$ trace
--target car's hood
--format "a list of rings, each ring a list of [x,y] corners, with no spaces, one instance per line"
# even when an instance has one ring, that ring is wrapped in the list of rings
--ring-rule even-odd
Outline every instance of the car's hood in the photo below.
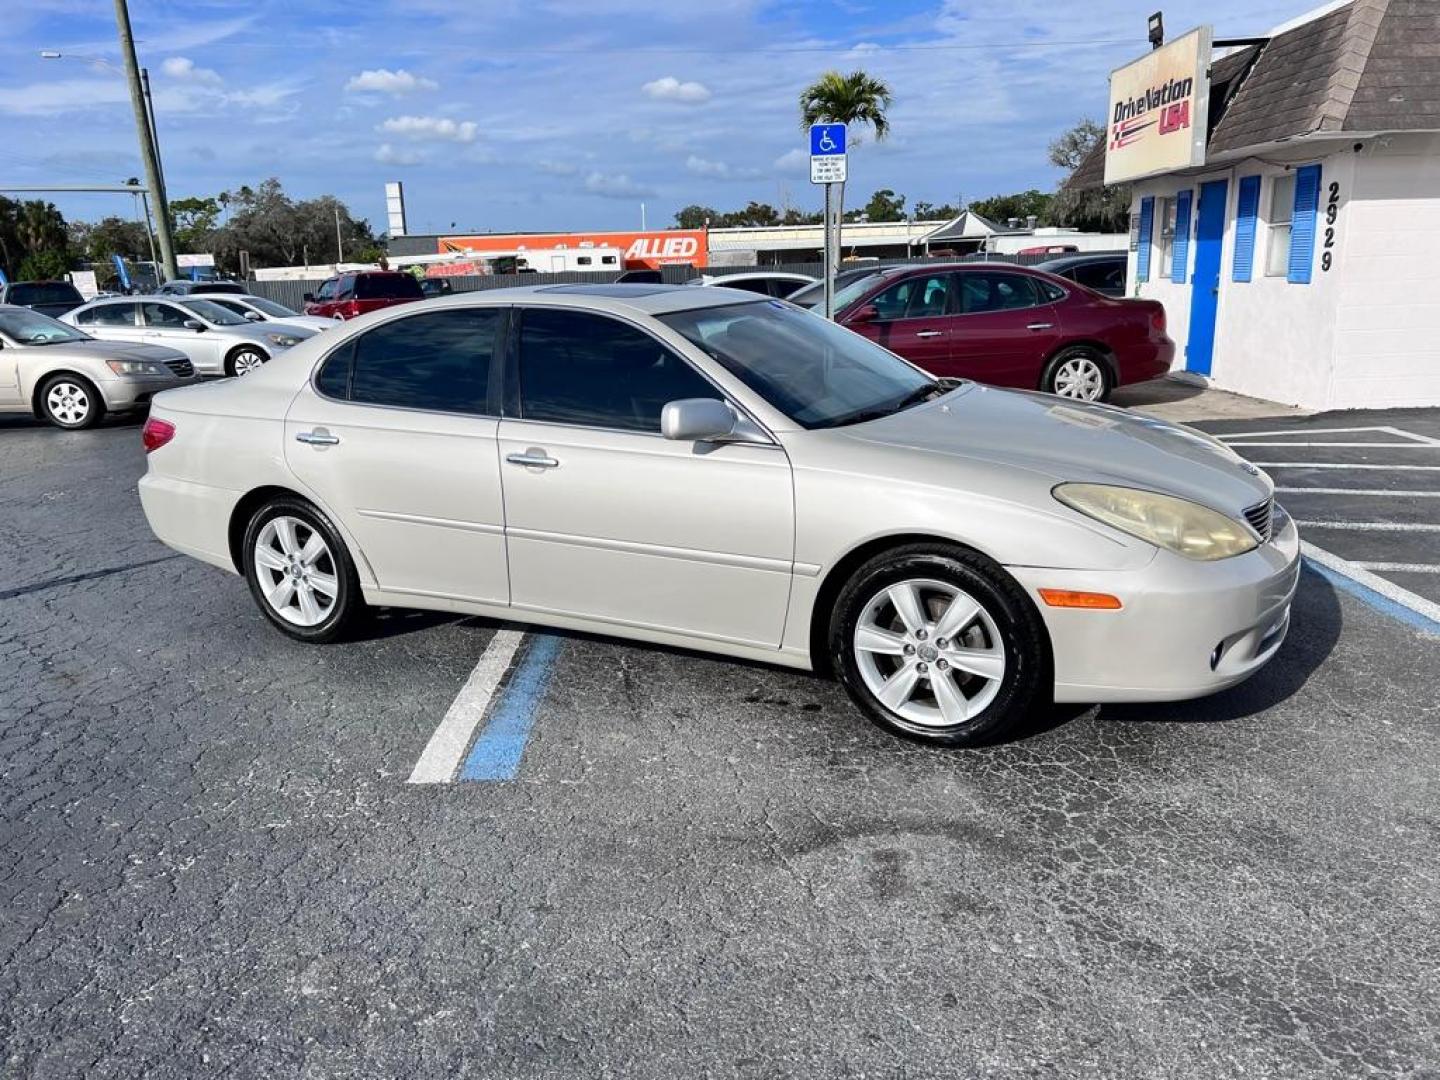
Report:
[[[288,317],[283,320],[273,322],[267,321],[266,325],[283,325],[291,327],[297,327],[318,332],[335,328],[343,324],[340,320],[318,316],[298,314],[292,317]]]
[[[1088,405],[1038,393],[1006,391],[967,383],[941,399],[848,430],[852,437],[886,445],[1018,467],[1063,481],[1102,483],[1166,492],[1234,515],[1271,496],[1274,488],[1268,477],[1209,436],[1189,428],[1107,406]]]
[[[270,334],[282,334],[291,335],[303,340],[311,337],[319,332],[317,328],[292,321],[275,321],[266,320],[248,323],[249,333],[262,336]]]
[[[95,340],[26,347],[26,355],[46,358],[50,361],[60,360],[73,361],[114,359],[119,360],[149,360],[163,362],[187,359],[184,353],[169,347],[109,340]]]

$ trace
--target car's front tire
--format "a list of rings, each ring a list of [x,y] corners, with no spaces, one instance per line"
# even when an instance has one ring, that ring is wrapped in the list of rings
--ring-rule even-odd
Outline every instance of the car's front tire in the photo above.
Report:
[[[337,530],[325,515],[301,499],[285,497],[266,503],[250,518],[243,541],[243,570],[253,596],[266,618],[289,637],[312,643],[326,643],[342,639],[356,627],[366,609],[354,565]]]
[[[1042,377],[1041,388],[1045,392],[1085,402],[1102,402],[1107,400],[1114,384],[1109,363],[1097,350],[1086,346],[1071,346],[1061,351],[1049,362]]]
[[[243,346],[232,351],[227,357],[225,363],[225,374],[230,377],[239,377],[260,369],[269,359],[268,355],[258,348],[251,346]]]
[[[106,412],[103,399],[93,384],[81,377],[63,373],[49,377],[41,388],[38,400],[42,416],[53,425],[68,430],[82,430],[98,424]]]
[[[841,591],[833,611],[830,634],[831,662],[853,699],[873,722],[893,733],[928,744],[957,747],[992,742],[1015,730],[1027,717],[1045,687],[1048,668],[1047,638],[1040,616],[1022,590],[996,563],[974,552],[939,544],[915,544],[883,553],[860,567]]]

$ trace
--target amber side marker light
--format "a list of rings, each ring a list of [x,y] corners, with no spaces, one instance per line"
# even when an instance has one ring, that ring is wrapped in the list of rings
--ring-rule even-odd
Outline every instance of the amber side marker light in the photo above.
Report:
[[[1041,597],[1049,607],[1076,608],[1098,610],[1117,610],[1123,608],[1120,599],[1110,594],[1043,588],[1038,590]]]

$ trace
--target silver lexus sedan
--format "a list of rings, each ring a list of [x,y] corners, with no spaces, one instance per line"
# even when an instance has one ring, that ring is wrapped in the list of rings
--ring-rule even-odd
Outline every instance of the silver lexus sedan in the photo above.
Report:
[[[127,412],[144,408],[155,393],[195,383],[193,367],[184,353],[154,345],[102,342],[41,313],[20,306],[0,305],[0,411],[27,412],[60,428],[81,429],[95,426],[107,412]]]
[[[431,608],[582,630],[838,674],[867,716],[891,731],[930,743],[962,746],[1000,737],[1040,701],[1101,702],[1176,699],[1214,693],[1251,675],[1281,647],[1299,572],[1299,536],[1262,473],[1204,434],[1104,407],[935,379],[873,343],[785,302],[731,290],[639,285],[555,285],[470,294],[376,312],[302,344],[249,378],[161,394],[143,433],[150,464],[139,490],[151,528],[168,546],[246,578],[261,612],[278,629],[305,642],[331,642],[355,630],[367,605]]]

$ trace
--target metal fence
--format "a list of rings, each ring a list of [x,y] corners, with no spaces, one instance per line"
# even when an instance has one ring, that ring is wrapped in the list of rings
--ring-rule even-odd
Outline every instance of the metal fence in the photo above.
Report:
[[[520,286],[587,283],[611,283],[620,276],[617,272],[571,272],[453,276],[447,279],[456,293]],[[662,279],[666,284],[680,284],[703,273],[718,277],[741,273],[766,272],[788,272],[804,274],[818,279],[823,272],[823,264],[818,262],[797,262],[774,265],[713,267],[698,269],[688,265],[661,267]],[[978,254],[965,256],[900,258],[852,260],[841,264],[841,270],[867,265],[879,267],[933,263],[999,262],[1031,266],[1056,256],[1046,255],[1018,255]],[[254,294],[268,298],[298,311],[304,309],[304,294],[316,292],[326,278],[298,280],[252,280],[247,284]]]

